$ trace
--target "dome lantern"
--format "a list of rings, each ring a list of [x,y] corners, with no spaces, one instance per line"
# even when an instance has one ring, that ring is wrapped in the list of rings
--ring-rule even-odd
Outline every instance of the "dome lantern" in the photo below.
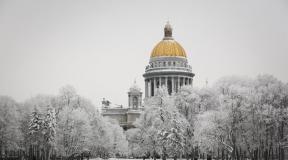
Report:
[[[134,80],[134,84],[129,88],[129,92],[141,92],[141,90],[139,86],[137,85],[136,80]]]
[[[172,34],[172,30],[173,30],[170,24],[168,23],[170,22],[167,22],[164,28],[164,39],[163,37],[164,41],[166,38],[166,40],[171,39],[173,39]]]

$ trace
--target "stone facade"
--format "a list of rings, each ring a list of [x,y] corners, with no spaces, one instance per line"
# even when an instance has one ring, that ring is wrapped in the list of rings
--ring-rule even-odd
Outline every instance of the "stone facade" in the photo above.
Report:
[[[102,116],[111,118],[112,119],[116,120],[123,129],[126,130],[130,128],[133,128],[134,126],[133,124],[140,115],[143,110],[142,101],[142,94],[141,90],[136,84],[136,82],[134,82],[134,83],[130,88],[128,92],[128,108],[125,108],[121,105],[114,105],[110,102],[104,99],[103,98],[102,105]]]
[[[156,91],[160,86],[162,87],[166,87],[170,95],[173,92],[177,92],[180,88],[181,87],[185,85],[192,85],[193,83],[193,79],[194,75],[192,72],[192,68],[188,64],[187,59],[182,57],[158,57],[154,58],[151,58],[149,64],[146,68],[145,72],[143,76],[145,79],[145,97],[150,97],[154,96]]]

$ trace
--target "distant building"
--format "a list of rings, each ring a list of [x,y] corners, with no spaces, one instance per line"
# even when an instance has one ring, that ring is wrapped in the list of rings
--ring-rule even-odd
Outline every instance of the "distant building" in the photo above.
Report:
[[[126,130],[134,127],[133,124],[140,115],[143,110],[142,101],[142,94],[141,90],[137,85],[135,81],[134,83],[130,88],[128,92],[128,108],[123,108],[123,106],[121,105],[114,105],[110,102],[104,99],[103,98],[102,105],[102,114],[104,117],[108,117],[114,119],[118,121],[121,127]]]
[[[169,94],[176,92],[184,85],[191,85],[192,87],[193,81],[194,73],[192,73],[192,67],[188,63],[187,56],[185,51],[181,45],[172,37],[172,29],[171,24],[167,23],[164,29],[164,38],[156,45],[152,51],[150,58],[149,64],[146,68],[143,76],[145,80],[145,98],[149,98],[154,96],[156,92],[159,87],[166,87]],[[128,108],[123,108],[123,105],[112,107],[113,106],[109,101],[105,100],[102,101],[102,115],[105,117],[109,117],[118,121],[121,126],[125,129],[128,129],[134,127],[133,124],[140,115],[143,110],[142,101],[142,93],[140,89],[136,84],[135,81],[133,85],[129,90],[128,95]]]

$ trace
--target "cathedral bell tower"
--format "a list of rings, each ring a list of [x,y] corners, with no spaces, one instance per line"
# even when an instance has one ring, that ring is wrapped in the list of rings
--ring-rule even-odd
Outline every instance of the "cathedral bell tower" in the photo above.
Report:
[[[134,83],[130,88],[128,94],[128,104],[129,108],[136,110],[140,108],[142,105],[142,94],[141,90],[137,85],[135,80]]]

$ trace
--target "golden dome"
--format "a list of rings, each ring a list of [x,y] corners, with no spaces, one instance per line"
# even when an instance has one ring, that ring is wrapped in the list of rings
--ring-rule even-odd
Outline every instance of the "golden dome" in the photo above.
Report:
[[[172,34],[172,28],[168,21],[164,29],[164,36],[163,40],[158,43],[154,48],[152,51],[151,56],[151,58],[155,57],[170,56],[175,56],[186,57],[186,55],[185,51],[181,45],[173,39]]]
[[[177,42],[174,40],[162,40],[155,46],[151,54],[151,58],[155,57],[168,56],[175,56],[186,57],[186,55],[185,51],[181,45]]]

